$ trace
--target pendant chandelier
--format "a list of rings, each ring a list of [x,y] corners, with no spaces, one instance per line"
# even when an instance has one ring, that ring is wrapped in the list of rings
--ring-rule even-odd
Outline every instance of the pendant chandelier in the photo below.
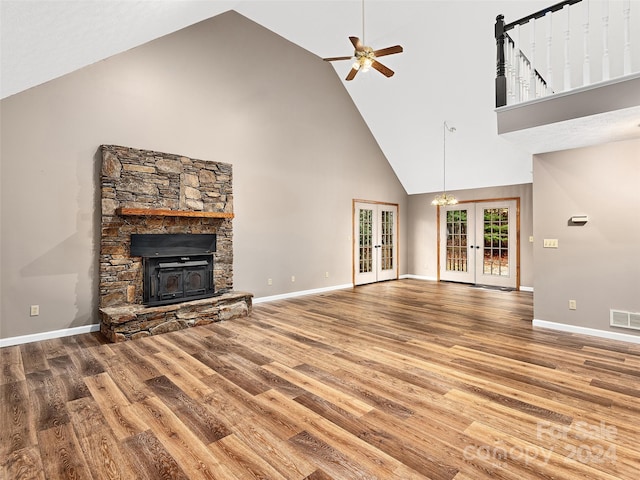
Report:
[[[444,121],[443,128],[443,190],[442,194],[436,196],[431,204],[435,206],[441,206],[454,205],[458,203],[458,201],[453,195],[447,194],[446,189],[446,136],[448,131],[452,133],[456,131],[456,127],[449,127],[446,121]]]

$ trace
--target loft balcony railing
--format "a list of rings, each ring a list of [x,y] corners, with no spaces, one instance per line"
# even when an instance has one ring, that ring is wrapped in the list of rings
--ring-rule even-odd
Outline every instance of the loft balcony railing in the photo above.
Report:
[[[628,75],[640,69],[640,61],[636,58],[636,65],[632,65],[631,38],[632,26],[636,42],[640,34],[640,3],[634,1],[634,23],[632,24],[631,0],[620,0],[614,1],[566,0],[507,24],[502,14],[496,17],[495,34],[497,49],[497,71],[495,83],[496,108],[519,103]]]

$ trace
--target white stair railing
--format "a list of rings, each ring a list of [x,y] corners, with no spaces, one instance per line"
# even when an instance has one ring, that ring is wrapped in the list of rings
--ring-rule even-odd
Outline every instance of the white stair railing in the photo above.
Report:
[[[514,22],[505,24],[503,15],[496,18],[495,32],[497,51],[496,102],[497,107],[535,99],[559,92],[611,79],[612,69],[616,78],[640,72],[640,1],[622,0],[565,0]],[[554,39],[554,24],[557,32],[561,30],[563,39]],[[528,35],[528,41],[521,42],[522,35]],[[572,30],[581,30],[581,34],[572,35]],[[554,78],[556,72],[560,72],[561,79]],[[535,21],[546,17],[545,23]],[[554,15],[558,17],[558,24],[553,19]],[[574,79],[572,73],[578,74]],[[601,57],[599,49],[601,43]]]

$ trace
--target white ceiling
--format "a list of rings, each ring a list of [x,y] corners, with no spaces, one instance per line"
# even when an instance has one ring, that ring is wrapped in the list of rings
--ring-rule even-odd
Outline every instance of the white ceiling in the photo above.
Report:
[[[406,51],[381,60],[397,74],[389,80],[375,71],[358,75],[354,81],[343,83],[408,193],[434,192],[442,189],[443,121],[456,127],[458,131],[447,138],[447,190],[531,182],[531,145],[513,143],[497,135],[493,87],[495,70],[493,28],[495,16],[500,13],[513,20],[550,5],[551,0],[491,1],[366,0],[364,15],[366,43],[377,49],[401,43]],[[232,9],[320,57],[348,55],[353,52],[347,36],[362,34],[362,4],[361,0],[234,1],[173,0],[157,1],[110,0],[1,0],[0,20],[1,34],[1,97],[5,98],[197,22]],[[350,61],[332,63],[338,76],[344,78],[350,68]]]

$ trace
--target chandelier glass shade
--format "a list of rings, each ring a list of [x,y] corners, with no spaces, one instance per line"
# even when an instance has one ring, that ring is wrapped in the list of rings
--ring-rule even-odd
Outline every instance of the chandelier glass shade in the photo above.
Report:
[[[458,203],[458,200],[452,195],[443,192],[442,194],[436,196],[431,203],[432,205],[437,206],[441,206],[454,205]]]
[[[448,127],[446,120],[443,125],[443,192],[435,197],[431,203],[432,205],[437,206],[441,206],[454,205],[458,203],[458,201],[452,194],[447,194],[446,189],[446,138],[447,132],[454,132],[456,131],[455,127]]]

